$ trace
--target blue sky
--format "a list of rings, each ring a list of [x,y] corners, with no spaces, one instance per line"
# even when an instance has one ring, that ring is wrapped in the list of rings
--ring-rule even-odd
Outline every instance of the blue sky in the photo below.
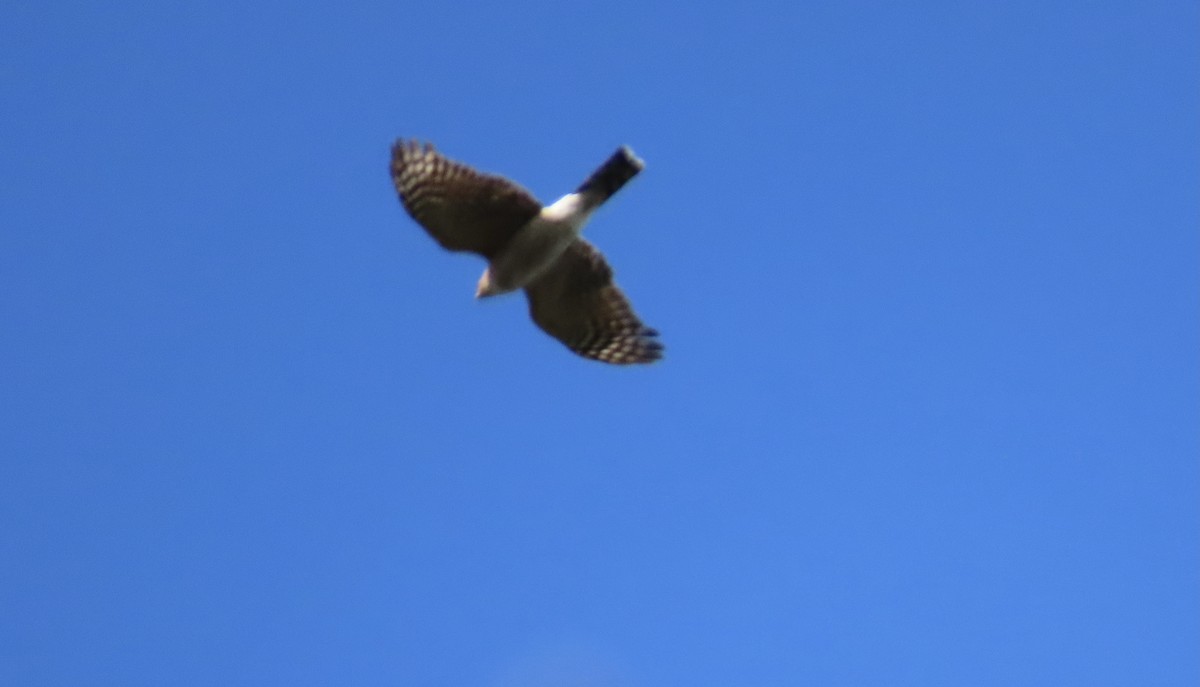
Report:
[[[1194,2],[820,3],[247,3],[8,3],[0,12],[4,160],[0,180],[0,680],[2,685],[446,685],[494,687],[569,685],[1197,685],[1200,668],[1200,10]],[[428,138],[451,156],[515,178],[546,202],[571,189],[620,144],[630,144],[648,165],[587,227],[645,321],[662,332],[667,358],[655,367],[612,368],[576,358],[529,323],[522,297],[473,302],[479,259],[444,253],[401,211],[386,170],[395,136]]]

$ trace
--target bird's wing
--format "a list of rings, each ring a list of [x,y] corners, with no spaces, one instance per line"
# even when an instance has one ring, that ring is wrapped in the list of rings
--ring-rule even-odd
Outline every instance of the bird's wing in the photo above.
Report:
[[[412,141],[398,140],[392,148],[391,173],[397,191],[406,210],[443,247],[452,251],[472,251],[490,259],[504,246],[521,227],[539,213],[541,205],[530,193],[516,183],[502,177],[479,172],[466,165],[447,159],[435,150],[432,145]]]
[[[615,364],[650,363],[662,357],[663,346],[655,339],[657,332],[643,325],[623,293],[613,282],[613,272],[600,252],[584,240],[576,239],[548,271],[526,287],[531,317],[540,328],[583,357]]]

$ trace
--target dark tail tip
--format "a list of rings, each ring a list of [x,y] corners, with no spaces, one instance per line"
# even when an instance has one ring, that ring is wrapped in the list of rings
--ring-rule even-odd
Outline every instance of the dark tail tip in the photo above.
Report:
[[[636,156],[628,146],[622,146],[577,189],[577,193],[598,195],[601,201],[611,196],[644,168],[644,162]]]

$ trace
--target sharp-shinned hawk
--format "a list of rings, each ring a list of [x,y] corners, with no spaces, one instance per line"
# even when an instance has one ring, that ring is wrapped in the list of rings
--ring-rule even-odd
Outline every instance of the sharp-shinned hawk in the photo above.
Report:
[[[602,254],[579,235],[592,213],[645,166],[628,147],[622,147],[573,192],[544,208],[527,190],[503,177],[485,174],[440,155],[432,145],[400,139],[393,146],[390,170],[397,192],[408,213],[446,250],[480,253],[489,263],[478,283],[477,299],[525,288],[532,319],[541,329],[581,356],[613,364],[649,363],[661,358],[663,347],[656,339],[657,332],[643,325],[620,289],[614,284],[612,271]]]

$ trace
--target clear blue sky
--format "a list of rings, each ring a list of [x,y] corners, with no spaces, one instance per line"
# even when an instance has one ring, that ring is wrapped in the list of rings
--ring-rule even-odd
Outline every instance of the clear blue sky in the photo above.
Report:
[[[652,3],[214,2],[8,2],[0,12],[0,118],[0,685],[451,685],[462,687],[1198,685],[1200,678],[1200,9],[1195,2]],[[473,302],[479,259],[444,253],[401,211],[386,170],[395,136],[428,138],[449,155],[517,179],[546,202],[571,189],[620,144],[630,144],[648,165],[588,226],[643,318],[663,334],[667,358],[655,367],[612,368],[576,358],[529,323],[523,297]]]

